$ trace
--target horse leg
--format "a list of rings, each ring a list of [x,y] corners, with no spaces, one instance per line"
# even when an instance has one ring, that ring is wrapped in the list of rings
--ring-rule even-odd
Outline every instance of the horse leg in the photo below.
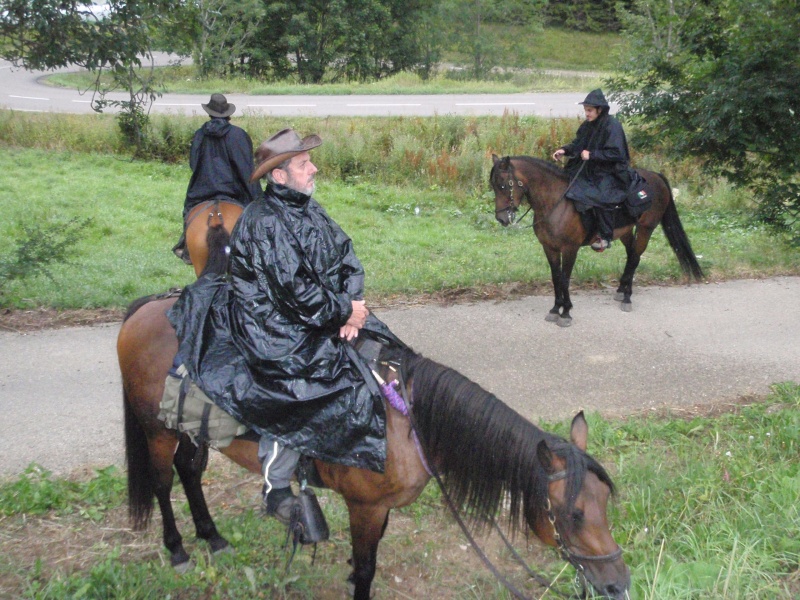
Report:
[[[185,492],[196,530],[197,537],[207,541],[214,555],[227,551],[231,548],[227,540],[219,534],[208,509],[202,488],[202,475],[207,462],[208,445],[198,449],[187,436],[183,436],[174,457],[174,463]]]
[[[557,323],[560,327],[569,327],[572,323],[572,318],[569,313],[573,306],[570,296],[569,289],[571,279],[571,275],[577,256],[579,246],[569,248],[561,253],[561,271],[559,281],[561,288],[562,311]]]
[[[389,509],[379,505],[365,505],[348,501],[352,549],[352,562],[353,570],[347,581],[353,586],[353,600],[369,600],[372,582],[375,575],[377,563],[377,551],[379,543],[388,525]]]
[[[551,279],[553,286],[555,298],[555,303],[544,319],[548,322],[558,322],[561,315],[561,309],[563,305],[563,292],[561,284],[562,275],[561,258],[561,253],[547,246],[543,246],[551,271]]]
[[[178,530],[171,502],[171,493],[173,482],[173,457],[177,443],[176,438],[172,435],[163,435],[149,440],[150,452],[152,459],[152,474],[155,482],[153,488],[162,514],[163,544],[170,553],[170,563],[178,573],[184,573],[194,567],[182,543],[182,538]]]
[[[632,285],[635,272],[640,262],[641,256],[648,244],[653,230],[640,225],[636,227],[635,235],[632,230],[619,237],[626,249],[627,260],[622,274],[620,278],[620,283],[616,293],[614,299],[621,302],[621,309],[625,312],[632,312],[632,306],[631,300],[632,290]]]

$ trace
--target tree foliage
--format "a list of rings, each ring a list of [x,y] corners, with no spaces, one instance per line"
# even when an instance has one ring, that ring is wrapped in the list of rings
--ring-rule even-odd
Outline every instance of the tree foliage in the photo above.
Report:
[[[543,0],[507,0],[499,4],[493,0],[442,0],[445,19],[444,31],[448,31],[451,47],[466,57],[470,66],[471,76],[477,79],[484,79],[499,60],[501,52],[511,52],[522,61],[529,64],[532,59],[525,48],[517,46],[509,51],[506,44],[501,44],[498,38],[503,36],[503,26],[523,26],[537,30],[541,27]],[[492,25],[500,26],[499,30]]]
[[[611,80],[612,97],[620,102],[622,114],[640,118],[642,141],[668,141],[674,153],[700,157],[712,173],[724,175],[736,184],[754,188],[761,198],[761,216],[776,224],[786,226],[800,219],[800,14],[794,0],[635,0],[630,10],[621,14],[631,45],[631,59],[625,64],[621,75]]]
[[[341,80],[362,81],[378,79],[400,71],[412,68],[420,61],[421,49],[417,43],[417,26],[422,20],[428,3],[418,0],[295,0],[291,2],[283,1],[264,1],[265,14],[258,33],[248,47],[247,71],[254,76],[279,78],[294,76],[303,83],[316,83]]]
[[[618,0],[549,0],[545,11],[546,19],[549,24],[579,31],[600,32],[617,31],[621,28],[615,8]]]
[[[91,4],[80,3],[75,0],[0,0],[0,35],[3,39],[0,56],[29,70],[47,70],[70,66],[82,67],[96,74],[92,107],[99,112],[110,105],[122,108],[120,124],[124,134],[138,146],[143,142],[143,128],[147,122],[147,109],[157,95],[152,86],[152,72],[139,70],[145,60],[151,58],[150,43],[153,24],[166,22],[182,10],[182,4],[173,0],[107,0],[108,11],[101,14],[93,12]],[[120,88],[128,94],[128,100],[120,101],[107,99],[106,93]],[[113,82],[111,86],[103,86],[101,77],[104,72],[110,72]]]

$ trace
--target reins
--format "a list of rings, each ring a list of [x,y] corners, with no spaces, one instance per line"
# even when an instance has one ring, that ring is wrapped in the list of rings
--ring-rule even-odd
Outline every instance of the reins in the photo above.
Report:
[[[519,600],[530,600],[501,574],[476,541],[458,511],[430,457],[425,441],[419,432],[408,395],[402,369],[398,369],[397,372],[400,395],[405,406],[410,425],[418,441],[420,450],[429,472],[435,480],[450,511],[470,544],[480,559],[497,580],[501,582],[512,595]],[[548,496],[545,507],[549,521],[552,527],[560,556],[575,567],[581,580],[583,589],[580,598],[586,598],[586,583],[583,566],[578,561],[583,560],[600,562],[617,560],[622,554],[621,547],[611,554],[594,557],[584,556],[571,552],[556,528],[556,520]],[[567,599],[573,597],[552,587],[554,581],[550,582],[542,575],[531,569],[502,532],[493,518],[491,523],[515,559],[533,579],[548,591]],[[548,483],[568,477],[567,470],[562,470],[548,476]]]

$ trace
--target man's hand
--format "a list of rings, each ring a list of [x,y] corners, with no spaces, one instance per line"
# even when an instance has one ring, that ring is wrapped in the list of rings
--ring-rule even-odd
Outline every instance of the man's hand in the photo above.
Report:
[[[590,158],[590,151],[588,150],[583,150],[581,154],[581,158],[585,161],[589,160]]]
[[[565,155],[565,151],[562,147],[554,152],[552,156],[553,160],[558,161]]]
[[[358,328],[350,325],[344,324],[340,329],[339,333],[339,337],[348,341],[350,341],[358,337]]]
[[[351,326],[357,329],[361,329],[365,325],[366,319],[369,314],[369,310],[366,308],[365,301],[354,301],[352,303],[352,312],[345,326]]]

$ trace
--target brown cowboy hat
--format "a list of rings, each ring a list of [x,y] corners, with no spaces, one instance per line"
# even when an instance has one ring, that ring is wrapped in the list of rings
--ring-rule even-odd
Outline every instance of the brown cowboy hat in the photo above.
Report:
[[[257,166],[250,178],[250,182],[255,182],[283,162],[303,152],[308,151],[322,144],[322,139],[317,135],[313,134],[301,139],[293,129],[287,128],[277,133],[262,143],[255,152]]]
[[[206,104],[201,104],[202,107],[211,117],[224,118],[231,116],[235,112],[236,108],[235,104],[228,103],[226,97],[220,93],[211,94],[210,101]]]

